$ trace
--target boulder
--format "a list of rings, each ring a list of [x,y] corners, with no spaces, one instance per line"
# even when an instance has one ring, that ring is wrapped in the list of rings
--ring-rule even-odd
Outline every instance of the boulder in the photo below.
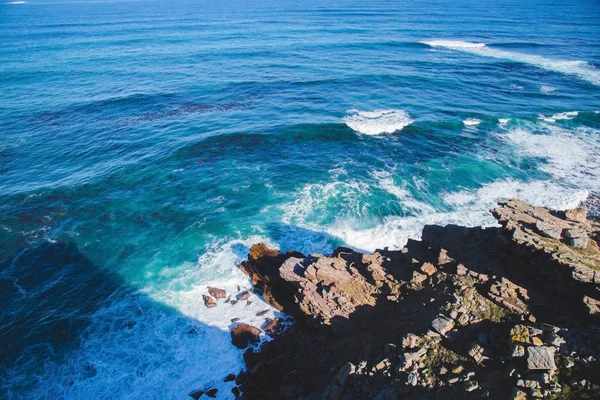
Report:
[[[554,360],[555,348],[547,346],[531,346],[527,348],[527,368],[530,370],[553,370],[557,368]]]
[[[204,303],[207,308],[212,308],[217,306],[216,302],[212,297],[207,295],[203,295],[202,298],[203,296]]]
[[[585,222],[587,218],[587,210],[585,209],[580,208],[576,209],[570,209],[565,211],[565,218],[568,220],[579,222]]]
[[[560,240],[562,232],[562,227],[548,223],[546,223],[541,221],[537,221],[535,226],[538,232],[542,235],[546,237],[555,239]]]
[[[451,320],[441,316],[432,321],[432,327],[440,334],[444,336],[454,327],[454,321]]]
[[[431,263],[424,263],[421,267],[420,269],[421,271],[422,272],[428,276],[431,276],[438,271],[437,270]]]
[[[246,348],[249,344],[256,343],[260,342],[260,336],[261,330],[251,325],[242,323],[233,327],[231,331],[232,343],[237,347],[241,349]]]
[[[343,366],[342,366],[336,376],[337,381],[340,385],[344,386],[349,376],[355,373],[356,369],[355,365],[349,362],[348,362]]]
[[[208,286],[208,293],[213,297],[216,299],[221,299],[226,298],[226,291],[223,289]]]
[[[590,316],[595,316],[600,317],[600,301],[592,298],[588,296],[584,296],[583,301],[585,308],[587,312]]]

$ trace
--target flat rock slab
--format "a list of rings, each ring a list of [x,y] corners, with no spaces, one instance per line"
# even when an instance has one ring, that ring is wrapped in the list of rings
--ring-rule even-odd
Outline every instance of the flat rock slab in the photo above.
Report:
[[[552,370],[557,368],[555,362],[554,358],[555,350],[553,347],[545,346],[531,346],[527,348],[527,366],[529,370]]]

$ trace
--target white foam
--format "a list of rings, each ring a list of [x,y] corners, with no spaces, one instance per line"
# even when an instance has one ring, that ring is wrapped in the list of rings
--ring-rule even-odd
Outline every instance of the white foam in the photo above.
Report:
[[[264,242],[271,246],[277,245],[263,236],[252,236],[245,238],[214,243],[199,259],[197,264],[188,263],[176,269],[179,273],[165,285],[147,287],[116,301],[92,315],[89,326],[81,337],[80,346],[65,355],[65,359],[58,362],[46,361],[42,368],[36,367],[35,376],[17,367],[9,372],[12,387],[29,387],[26,398],[96,398],[100,399],[187,398],[191,390],[217,388],[219,400],[231,398],[232,383],[223,382],[224,376],[244,370],[243,351],[232,346],[229,332],[232,317],[260,327],[266,317],[273,317],[276,312],[254,294],[250,299],[252,303],[248,305],[245,301],[232,305],[218,299],[218,307],[207,309],[201,295],[206,294],[208,285],[224,288],[230,294],[235,294],[240,286],[247,289],[250,285],[248,279],[235,265],[246,257],[251,243]],[[31,354],[24,354],[22,359],[30,362],[33,358]],[[266,309],[268,314],[258,317],[257,313]],[[166,276],[171,276],[171,271],[165,271]]]
[[[528,64],[544,69],[565,74],[576,76],[593,84],[600,85],[600,71],[588,63],[584,61],[577,60],[573,61],[567,60],[557,60],[536,55],[502,50],[488,47],[483,43],[475,43],[459,41],[441,40],[433,40],[420,42],[433,47],[441,47],[464,52],[481,56],[510,60],[516,62]]]
[[[548,94],[552,93],[556,91],[556,88],[552,86],[545,85],[541,85],[540,88],[540,92],[544,94]]]
[[[459,49],[468,49],[481,48],[485,47],[485,43],[480,43],[463,41],[453,40],[434,40],[432,41],[422,41],[421,43],[434,47],[443,47]]]
[[[449,205],[453,205],[453,210],[448,212],[429,212],[408,217],[392,216],[385,217],[382,222],[371,228],[362,229],[357,227],[353,221],[343,221],[327,228],[327,232],[342,239],[346,244],[354,248],[372,251],[378,248],[388,247],[394,249],[398,249],[405,245],[408,239],[420,239],[423,227],[429,224],[442,225],[453,224],[470,227],[479,226],[488,227],[497,225],[496,221],[489,212],[489,208],[494,207],[498,198],[520,198],[533,204],[557,209],[574,208],[587,197],[588,192],[584,190],[572,190],[544,181],[527,183],[513,180],[504,180],[490,183],[476,190],[450,192],[444,196],[444,201]]]
[[[540,115],[537,117],[540,119],[547,122],[555,122],[558,120],[569,120],[575,118],[580,113],[577,111],[569,111],[571,112],[567,112],[557,113],[555,114],[550,116]]]
[[[571,130],[548,124],[541,127],[542,131],[538,134],[522,128],[513,130],[506,135],[510,142],[517,147],[517,154],[527,157],[543,158],[546,162],[541,166],[542,170],[550,174],[555,178],[566,185],[573,186],[588,190],[600,190],[600,166],[597,161],[600,157],[600,138],[597,130],[582,128]]]
[[[481,120],[474,118],[468,118],[462,121],[465,126],[471,127],[478,126],[481,122]]]
[[[14,2],[9,2],[3,4],[10,5],[23,4],[27,3],[24,1],[12,1]]]
[[[399,131],[413,122],[409,114],[405,110],[388,109],[386,110],[363,111],[355,110],[348,110],[349,115],[345,116],[342,120],[347,126],[357,132],[369,135],[377,135]]]
[[[511,120],[507,118],[500,118],[498,121],[499,125],[503,126],[507,124]]]
[[[397,197],[403,207],[411,209],[420,212],[430,212],[434,211],[434,208],[427,204],[417,200],[405,186],[397,186],[391,173],[392,172],[376,170],[378,171],[371,171],[371,175],[378,183],[380,188]]]

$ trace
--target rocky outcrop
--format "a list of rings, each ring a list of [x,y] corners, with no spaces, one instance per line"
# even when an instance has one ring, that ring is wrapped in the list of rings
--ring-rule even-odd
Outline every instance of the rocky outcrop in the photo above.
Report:
[[[507,267],[510,273],[514,276],[534,283],[542,288],[573,299],[576,303],[581,304],[585,295],[593,299],[600,298],[600,249],[597,242],[600,232],[600,224],[586,219],[587,213],[584,209],[567,210],[566,212],[554,212],[542,207],[535,207],[519,200],[499,201],[499,207],[492,210],[492,214],[496,217],[505,230],[505,235],[511,240],[506,250],[508,254]]]
[[[329,256],[314,254],[307,256],[295,252],[281,253],[262,244],[252,246],[248,259],[239,267],[251,278],[255,292],[262,293],[269,304],[296,317],[296,324],[287,330],[277,329],[273,340],[263,344],[260,353],[248,348],[243,356],[249,371],[235,382],[245,398],[321,399],[476,398],[536,398],[543,397],[572,398],[600,396],[600,366],[596,360],[600,357],[600,331],[592,325],[600,310],[598,272],[600,265],[598,242],[599,224],[585,218],[585,211],[577,209],[559,213],[512,200],[502,202],[492,211],[503,227],[486,229],[454,226],[424,228],[421,242],[412,240],[400,251],[378,250],[372,254],[362,254],[346,248],[338,248]],[[272,319],[265,321],[264,328],[279,325]],[[583,242],[570,239],[587,237],[586,248]]]

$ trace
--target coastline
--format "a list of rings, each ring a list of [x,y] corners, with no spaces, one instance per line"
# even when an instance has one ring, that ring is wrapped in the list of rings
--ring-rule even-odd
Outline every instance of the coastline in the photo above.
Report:
[[[453,225],[424,227],[421,241],[410,240],[402,250],[394,251],[385,249],[365,254],[341,247],[328,256],[290,251],[284,254],[261,244],[253,245],[247,259],[238,267],[251,278],[252,290],[274,308],[294,318],[293,325],[281,319],[268,318],[260,328],[232,321],[232,342],[245,350],[246,371],[227,377],[237,383],[231,394],[238,398],[309,399],[369,398],[384,399],[409,398],[565,398],[600,394],[597,371],[600,352],[600,334],[597,325],[600,320],[600,223],[587,218],[586,210],[580,209],[557,212],[509,199],[490,211],[502,226],[495,228],[467,228]]]

